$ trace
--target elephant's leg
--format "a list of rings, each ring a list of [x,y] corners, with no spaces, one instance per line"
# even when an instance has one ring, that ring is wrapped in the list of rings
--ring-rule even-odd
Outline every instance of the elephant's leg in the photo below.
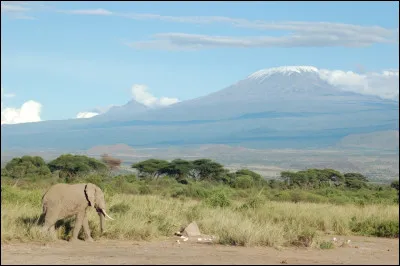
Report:
[[[91,237],[89,225],[87,214],[86,212],[83,220],[83,227],[86,237],[86,241],[92,242],[94,241],[92,237]]]
[[[55,224],[57,221],[58,220],[58,216],[54,215],[51,215],[47,214],[44,219],[44,229],[49,232],[54,237],[56,237]]]
[[[70,240],[71,241],[73,241],[78,240],[78,236],[83,224],[83,221],[85,214],[84,210],[83,212],[79,212],[76,216],[76,219],[74,228],[72,236]]]

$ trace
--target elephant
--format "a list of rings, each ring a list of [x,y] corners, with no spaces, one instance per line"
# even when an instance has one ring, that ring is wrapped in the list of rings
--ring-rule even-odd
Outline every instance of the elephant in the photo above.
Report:
[[[58,220],[75,215],[76,217],[75,225],[70,241],[74,241],[78,239],[78,235],[82,226],[86,236],[85,241],[93,242],[90,232],[87,214],[87,210],[91,207],[95,208],[99,216],[101,233],[104,233],[104,223],[105,217],[114,220],[105,212],[106,206],[103,191],[97,186],[91,183],[82,184],[56,184],[50,187],[42,197],[42,206],[43,208],[42,219],[44,223],[44,229],[50,231],[55,235],[55,224]]]

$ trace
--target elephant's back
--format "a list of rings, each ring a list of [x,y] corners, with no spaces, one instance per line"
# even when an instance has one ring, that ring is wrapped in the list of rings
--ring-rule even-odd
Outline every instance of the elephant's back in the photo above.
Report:
[[[54,200],[53,199],[73,196],[75,193],[77,197],[81,195],[79,194],[83,194],[84,189],[84,185],[82,184],[66,184],[60,183],[54,185],[49,188],[42,198],[42,202],[46,202],[50,199]]]

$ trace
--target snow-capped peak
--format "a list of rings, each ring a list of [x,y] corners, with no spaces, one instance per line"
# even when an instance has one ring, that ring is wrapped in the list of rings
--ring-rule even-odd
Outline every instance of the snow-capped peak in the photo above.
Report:
[[[268,76],[279,73],[282,74],[286,75],[290,75],[294,73],[318,73],[318,69],[316,67],[310,66],[281,66],[283,67],[278,67],[260,70],[250,75],[248,78],[253,78],[255,79],[268,77]]]

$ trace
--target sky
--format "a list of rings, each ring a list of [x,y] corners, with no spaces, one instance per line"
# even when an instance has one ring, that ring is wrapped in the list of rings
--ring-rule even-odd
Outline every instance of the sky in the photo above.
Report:
[[[399,82],[399,5],[398,1],[374,2],[259,2],[255,1],[221,2],[122,2],[116,1],[94,2],[47,2],[1,1],[1,123],[6,124],[90,117],[106,111],[113,105],[122,105],[133,99],[154,109],[209,94],[227,87],[262,69],[284,66],[313,66],[321,71],[321,76],[336,85],[346,86],[355,91],[398,100]]]

